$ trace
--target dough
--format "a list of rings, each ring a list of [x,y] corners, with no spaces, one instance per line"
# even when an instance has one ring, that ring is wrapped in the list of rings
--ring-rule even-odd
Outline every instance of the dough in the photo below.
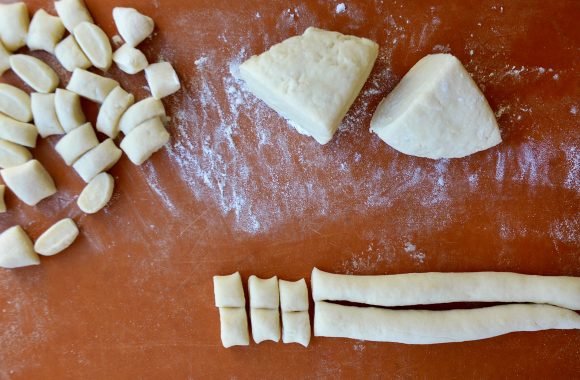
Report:
[[[86,69],[91,67],[91,63],[81,49],[73,35],[70,35],[62,40],[55,48],[55,56],[63,67],[68,71],[72,72],[76,69]]]
[[[32,155],[30,151],[24,147],[20,145],[4,140],[0,139],[0,168],[6,168],[20,165],[32,159]]]
[[[30,21],[26,4],[23,2],[16,2],[18,3],[6,4],[0,4],[0,39],[3,45],[10,51],[14,51],[26,45],[26,38]]]
[[[445,273],[418,273],[391,275],[363,276],[342,275],[327,273],[314,268],[311,279],[314,300],[346,301],[381,306],[402,306],[426,304],[437,304],[459,302],[492,302],[545,303],[580,311],[580,277],[550,276],[540,276],[501,272]]]
[[[32,242],[24,230],[19,226],[13,226],[0,234],[0,267],[5,268],[15,268],[40,264],[40,260],[38,256],[34,251]]]
[[[78,228],[73,220],[69,218],[65,218],[56,223],[43,233],[36,241],[34,245],[34,250],[39,254],[46,256],[51,256],[63,251],[71,245],[75,241],[79,234]]]
[[[169,141],[170,137],[159,117],[148,120],[135,128],[123,139],[120,145],[121,149],[125,152],[129,159],[136,165],[140,165],[152,156],[151,155],[160,149]]]
[[[18,54],[10,56],[10,62],[12,70],[28,85],[33,88],[36,92],[45,93],[53,92],[59,84],[59,78],[52,68],[42,61],[34,57],[22,54]]]
[[[6,186],[4,185],[0,185],[0,213],[5,213],[7,210],[5,203],[4,197],[5,193]]]
[[[113,60],[119,68],[121,70],[126,73],[131,74],[135,74],[140,72],[148,67],[148,62],[146,56],[139,50],[127,44],[124,44],[118,49],[114,52],[113,56]]]
[[[98,103],[103,103],[110,92],[114,89],[119,86],[118,82],[112,79],[104,77],[82,69],[75,69],[71,78],[67,86],[67,89],[76,93],[83,97]]]
[[[29,147],[35,147],[38,133],[36,127],[32,124],[20,122],[0,113],[0,139],[6,140],[17,144]]]
[[[0,173],[7,187],[21,200],[32,207],[42,200],[56,193],[57,190],[53,180],[41,163],[33,159],[21,165],[0,170]]]
[[[221,329],[221,338],[223,346],[226,348],[239,345],[249,345],[249,335],[248,330],[247,317],[245,308],[219,308]]]
[[[240,66],[240,74],[252,92],[285,118],[290,120],[292,125],[297,125],[300,133],[310,135],[322,144],[329,142],[369,76],[378,53],[378,44],[367,39],[309,27],[302,36],[292,37],[272,47],[266,52],[258,56],[253,56]]]
[[[72,91],[61,89],[57,89],[55,95],[55,110],[59,121],[65,132],[70,132],[86,123],[86,118],[82,109],[79,95]]]
[[[25,92],[14,86],[0,82],[0,112],[16,120],[23,122],[28,122],[32,120],[31,103],[30,96]]]
[[[88,22],[82,22],[74,28],[74,37],[85,55],[94,66],[106,72],[110,67],[112,63],[112,48],[109,39],[103,30],[95,24]]]
[[[119,129],[127,136],[131,130],[148,120],[158,117],[162,118],[162,121],[166,116],[163,104],[160,100],[151,97],[140,101],[131,106],[122,116],[119,122]]]
[[[215,306],[221,308],[227,307],[228,308],[245,308],[245,297],[240,274],[237,272],[233,274],[224,276],[213,276],[215,302]]]
[[[35,125],[39,134],[43,138],[53,135],[60,135],[65,133],[65,132],[57,117],[55,102],[56,95],[52,93],[51,94],[33,93],[31,95],[31,107]]]
[[[63,159],[68,166],[73,165],[79,158],[99,144],[95,131],[90,123],[85,123],[80,127],[73,130],[59,140],[55,147],[55,149]]]
[[[379,105],[371,122],[371,130],[394,149],[406,154],[434,159],[463,157],[493,147],[502,141],[495,116],[481,91],[457,58],[449,54],[435,54],[424,57],[409,71],[397,86]]]
[[[489,338],[517,331],[536,331],[550,329],[580,329],[580,316],[573,311],[549,305],[505,305],[474,309],[463,309],[439,311],[419,310],[392,310],[368,307],[345,306],[323,302],[315,302],[314,336],[337,337],[384,342],[393,342],[409,344],[431,344],[468,341]]]
[[[112,196],[114,188],[114,179],[109,173],[100,173],[89,182],[78,197],[77,204],[84,213],[93,214],[99,211],[106,206],[106,205],[110,200]]]
[[[134,96],[119,86],[112,90],[105,99],[99,111],[96,126],[98,131],[105,134],[113,139],[117,137],[119,133],[119,121],[124,112],[132,105],[134,104]]]
[[[73,167],[83,180],[88,183],[97,175],[108,170],[115,165],[122,155],[122,151],[116,146],[112,139],[107,139],[91,150],[86,153],[73,164]]]
[[[281,309],[287,312],[308,311],[309,307],[309,299],[307,285],[304,279],[293,282],[283,280],[279,280]]]
[[[9,57],[10,59],[10,53],[3,45],[1,41],[0,42],[0,76],[4,74],[4,72],[8,70],[10,67],[10,62]]]
[[[79,24],[83,22],[94,22],[83,0],[61,0],[59,1],[55,1],[54,5],[57,13],[60,17],[64,25],[68,31],[72,34],[75,27]]]
[[[53,54],[58,42],[63,38],[65,30],[64,26],[60,18],[49,14],[41,8],[34,15],[30,24],[27,39],[27,44],[30,50],[43,50]]]
[[[250,313],[253,339],[257,344],[267,340],[278,342],[280,339],[280,316],[278,308],[272,309],[251,308]],[[253,298],[250,292],[250,300]]]
[[[282,311],[283,335],[282,337],[283,343],[298,343],[306,347],[308,347],[310,341],[311,335],[310,319],[307,311],[295,312],[288,312]]]
[[[134,47],[141,43],[144,40],[154,31],[154,22],[151,18],[140,13],[136,9],[130,8],[117,7],[113,9],[113,18],[120,35],[130,47]]]
[[[250,299],[250,304],[251,308],[272,309],[279,309],[279,301],[278,278],[275,276],[268,279],[261,279],[253,275],[249,277],[248,284]]]
[[[178,91],[181,87],[179,79],[172,65],[168,62],[159,62],[161,63],[150,64],[145,70],[145,75],[151,92],[154,98],[160,99],[170,95]]]

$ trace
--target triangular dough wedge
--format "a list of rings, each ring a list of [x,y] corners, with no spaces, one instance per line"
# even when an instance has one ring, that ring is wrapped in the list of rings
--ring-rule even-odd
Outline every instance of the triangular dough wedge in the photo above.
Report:
[[[299,132],[314,137],[321,145],[329,142],[369,76],[378,53],[378,45],[371,40],[310,27],[300,36],[292,37],[272,47],[261,55],[252,57],[240,66],[240,74],[252,92],[289,121]]]
[[[493,112],[481,91],[457,58],[449,54],[435,54],[426,56],[413,66],[396,87],[379,105],[371,122],[371,130],[393,148],[406,154],[434,159],[463,157],[493,147],[501,142],[500,132]]]

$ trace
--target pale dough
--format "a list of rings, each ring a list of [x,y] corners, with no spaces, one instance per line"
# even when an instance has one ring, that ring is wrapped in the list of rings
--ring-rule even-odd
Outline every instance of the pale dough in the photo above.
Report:
[[[102,29],[93,23],[87,22],[82,22],[74,28],[73,35],[85,55],[94,66],[106,72],[110,67],[112,63],[112,48],[108,37]]]
[[[130,131],[130,132],[121,142],[120,147],[126,154],[131,161],[136,165],[140,165],[152,156],[152,154],[160,149],[169,141],[170,137],[169,133],[166,130],[160,118],[157,117],[146,121]]]
[[[154,118],[159,117],[163,120],[166,116],[165,109],[161,101],[152,97],[150,97],[136,103],[127,109],[127,110],[122,116],[119,122],[119,128],[126,136],[136,127],[146,121]]]
[[[83,0],[61,0],[59,1],[55,1],[54,5],[57,13],[60,17],[64,25],[69,32],[73,33],[75,27],[79,24],[83,22],[94,22]]]
[[[78,159],[73,165],[73,167],[83,180],[88,183],[97,175],[108,170],[115,165],[122,155],[122,151],[116,146],[113,140],[109,138],[105,140]]]
[[[7,71],[10,67],[10,59],[9,59],[11,54],[4,46],[0,40],[0,75],[3,75],[5,71]]]
[[[10,51],[14,51],[26,45],[26,39],[30,20],[27,7],[24,2],[16,2],[18,3],[6,4],[0,4],[0,40],[5,47]]]
[[[75,69],[67,86],[67,90],[73,91],[83,97],[98,103],[103,103],[110,92],[120,85],[118,82],[112,79],[104,77],[82,69]]]
[[[303,279],[294,282],[282,280],[279,281],[281,310],[287,312],[308,311],[309,307],[309,299],[307,285],[305,280]]]
[[[278,342],[281,334],[280,329],[280,314],[278,308],[274,309],[250,308],[250,314],[253,340],[257,343],[260,343],[267,340]],[[250,300],[253,298],[250,292]]]
[[[82,108],[79,95],[71,91],[58,88],[56,91],[55,96],[55,111],[60,124],[64,131],[68,133],[86,123],[86,118]]]
[[[65,133],[59,120],[56,111],[55,98],[57,96],[53,93],[49,94],[35,93],[31,93],[31,107],[35,125],[39,134],[43,138],[53,135],[60,135]]]
[[[247,317],[245,308],[224,308],[219,308],[221,331],[221,337],[222,343],[225,348],[241,345],[249,345],[249,337]]]
[[[250,308],[269,309],[279,309],[279,299],[278,278],[275,276],[268,279],[261,279],[254,275],[249,276],[248,285],[250,300]]]
[[[27,37],[27,46],[32,50],[43,50],[53,54],[58,42],[63,38],[65,31],[64,25],[63,24],[59,17],[53,16],[42,9],[39,9],[34,15],[31,21]]]
[[[23,122],[28,122],[32,120],[31,101],[30,97],[27,93],[16,87],[5,83],[0,83],[0,112],[16,120]]]
[[[0,267],[5,268],[15,268],[40,264],[40,260],[38,256],[34,251],[32,242],[24,230],[19,226],[13,226],[0,234]]]
[[[227,307],[228,308],[245,308],[245,297],[240,274],[237,272],[230,275],[222,276],[214,276],[213,278],[215,302],[215,306],[221,308]]]
[[[168,62],[159,62],[161,63],[150,64],[145,70],[145,74],[149,88],[154,98],[160,99],[170,95],[178,91],[181,87],[179,79],[172,65]]]
[[[134,96],[119,86],[112,90],[105,99],[99,111],[96,124],[96,127],[98,131],[105,134],[109,137],[115,139],[119,133],[119,120],[124,113],[130,106],[134,104]]]
[[[4,197],[5,196],[5,192],[6,186],[4,185],[0,185],[0,213],[5,213],[7,210]]]
[[[76,69],[88,69],[92,64],[83,52],[73,35],[70,35],[55,46],[55,56],[63,67],[68,71],[72,72]]]
[[[149,36],[154,31],[154,21],[149,17],[142,14],[133,8],[117,7],[113,9],[113,18],[120,35],[129,46],[135,47]]]
[[[17,75],[23,81],[37,92],[44,93],[50,93],[54,91],[59,84],[60,80],[55,71],[48,65],[39,59],[28,55],[20,54],[16,54],[9,57],[11,68]]]
[[[119,69],[128,74],[136,74],[144,70],[148,65],[148,61],[146,57],[140,50],[133,47],[127,44],[124,44],[114,52],[113,56],[113,60],[119,68]]]
[[[109,173],[100,173],[89,182],[82,191],[77,200],[77,205],[84,213],[93,214],[99,211],[106,206],[106,205],[110,200],[112,196],[114,188],[114,179]]]
[[[284,312],[283,310],[282,315],[283,332],[282,337],[283,343],[298,343],[306,347],[309,345],[311,334],[311,330],[309,314],[307,311],[295,312]]]
[[[0,113],[0,139],[12,142],[21,145],[33,148],[35,147],[38,134],[36,127],[32,124],[20,122]]]
[[[95,131],[90,123],[87,123],[73,130],[59,140],[55,147],[55,149],[65,162],[69,166],[73,165],[79,158],[99,144]]]
[[[12,142],[0,139],[0,168],[6,168],[20,165],[32,159],[32,155],[30,151],[24,147],[20,145],[16,144]]]
[[[39,254],[46,256],[51,256],[61,252],[73,244],[79,234],[79,229],[73,220],[69,218],[65,218],[56,223],[39,236],[34,245],[34,250]]]
[[[40,162],[34,159],[20,165],[0,170],[0,173],[7,187],[21,200],[32,207],[42,200],[56,193],[57,189],[52,178]]]

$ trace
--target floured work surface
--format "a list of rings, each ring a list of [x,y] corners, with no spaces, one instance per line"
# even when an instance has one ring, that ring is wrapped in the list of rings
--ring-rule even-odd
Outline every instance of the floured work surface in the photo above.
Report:
[[[0,230],[19,223],[35,238],[57,220],[73,216],[84,233],[66,253],[45,259],[40,267],[0,272],[0,378],[77,377],[187,377],[285,377],[422,376],[572,377],[580,371],[578,331],[518,333],[483,341],[425,347],[313,338],[310,346],[265,344],[225,350],[219,340],[219,316],[213,304],[212,276],[240,270],[245,285],[249,275],[290,279],[308,278],[313,265],[328,271],[360,274],[491,270],[550,275],[580,275],[579,166],[579,64],[580,32],[575,25],[580,9],[576,2],[538,2],[522,4],[470,1],[455,6],[426,1],[409,3],[339,2],[304,2],[288,8],[286,2],[158,1],[124,2],[155,19],[155,37],[141,46],[151,63],[163,59],[173,62],[184,89],[165,102],[170,122],[171,144],[139,168],[124,157],[111,172],[117,182],[112,202],[99,214],[82,217],[75,201],[84,184],[58,157],[53,148],[58,138],[41,139],[34,153],[54,177],[61,192],[31,209],[9,194],[7,200],[9,212],[0,216]],[[380,44],[379,58],[369,80],[333,140],[324,147],[297,133],[231,76],[242,61],[312,25],[372,39]],[[431,52],[451,52],[459,58],[483,90],[500,122],[503,144],[484,152],[459,160],[435,161],[400,155],[367,130],[377,104],[421,57]],[[115,34],[111,11],[117,2],[87,1],[95,20],[111,36]],[[110,74],[140,99],[146,96],[144,76],[128,77],[113,67]],[[63,79],[69,77],[47,53],[33,53],[48,60]],[[43,7],[54,14],[50,2],[32,1],[29,9]],[[93,123],[97,108],[86,103],[84,108]],[[24,89],[11,72],[2,77]]]

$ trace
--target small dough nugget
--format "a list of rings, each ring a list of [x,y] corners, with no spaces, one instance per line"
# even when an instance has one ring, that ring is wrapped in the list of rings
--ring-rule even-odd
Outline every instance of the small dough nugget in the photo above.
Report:
[[[31,105],[34,122],[39,134],[43,138],[53,135],[60,135],[65,133],[59,120],[56,111],[55,99],[56,95],[53,93],[49,94],[35,93],[31,93]]]
[[[114,188],[114,179],[109,173],[100,173],[89,182],[78,197],[77,204],[84,213],[93,214],[99,211],[106,206],[106,205],[110,200],[112,196]]]
[[[119,122],[119,128],[126,136],[136,127],[146,121],[158,117],[164,120],[166,116],[165,109],[161,101],[152,97],[149,97],[134,104],[124,113]]]
[[[214,286],[215,306],[221,308],[227,307],[228,308],[245,308],[245,298],[240,273],[238,272],[233,274],[224,276],[214,276],[213,279]]]
[[[32,241],[23,229],[19,226],[13,226],[0,234],[0,267],[5,268],[15,268],[40,264],[40,260],[38,256],[34,251]]]
[[[282,316],[283,332],[282,337],[283,343],[298,343],[308,348],[311,336],[311,330],[309,314],[307,311],[295,312],[287,312],[283,311]]]
[[[56,223],[44,232],[35,242],[34,247],[35,252],[44,256],[51,256],[60,253],[73,244],[79,234],[79,229],[73,220],[69,218],[65,218]]]
[[[65,132],[69,132],[86,123],[86,118],[82,108],[79,95],[77,93],[67,90],[61,89],[57,89],[55,95],[55,110],[60,123]]]
[[[118,49],[114,52],[113,56],[113,60],[119,68],[119,69],[128,74],[135,74],[140,72],[148,67],[148,62],[146,57],[140,50],[133,47],[127,44],[124,44]]]
[[[92,64],[83,52],[73,35],[70,35],[62,40],[55,48],[55,56],[63,67],[68,71],[72,72],[76,69],[88,69]]]
[[[36,141],[38,134],[36,127],[32,124],[20,122],[0,113],[0,139],[6,140],[21,145],[34,148],[36,145]]]
[[[0,168],[6,168],[20,165],[32,159],[32,155],[30,151],[24,147],[20,145],[16,144],[12,142],[0,139]]]
[[[23,122],[28,122],[32,120],[31,101],[30,96],[25,92],[14,86],[8,84],[0,83],[0,112],[16,120]]]
[[[42,9],[39,9],[34,15],[30,24],[27,39],[27,44],[30,50],[43,50],[53,54],[58,42],[63,38],[65,30],[64,26],[59,17],[50,15]]]
[[[103,103],[110,92],[114,89],[119,86],[118,82],[112,79],[104,77],[82,69],[75,69],[67,86],[67,89],[76,93],[83,97],[98,103]]]
[[[280,341],[280,318],[279,309],[269,309],[251,308],[250,313],[253,339],[256,343],[260,343],[264,341],[269,340],[276,342]]]
[[[150,64],[145,70],[145,74],[149,87],[154,98],[160,99],[170,95],[178,91],[181,87],[179,79],[172,65],[168,62],[159,62],[161,63]]]
[[[14,51],[26,45],[26,39],[30,20],[27,7],[24,2],[16,2],[18,3],[6,4],[0,4],[0,40],[9,51]]]
[[[78,44],[86,56],[94,66],[106,72],[110,67],[112,63],[112,48],[109,39],[103,30],[95,24],[88,22],[83,22],[75,27],[73,34]]]
[[[305,280],[303,279],[294,282],[282,280],[279,281],[281,310],[288,312],[308,311],[309,307],[309,299],[307,285]]]
[[[135,128],[123,139],[120,145],[121,149],[125,152],[130,160],[136,165],[140,165],[152,156],[152,154],[156,152],[164,146],[169,141],[170,137],[159,117],[148,120]]]
[[[56,193],[57,189],[52,178],[39,161],[33,159],[21,165],[0,170],[0,174],[4,180],[7,187],[21,200],[32,207],[42,200]]]
[[[250,299],[250,308],[273,309],[279,309],[279,298],[280,300],[278,285],[278,278],[275,276],[269,279],[261,279],[254,275],[249,277],[248,284]]]
[[[152,18],[142,14],[133,8],[117,7],[113,9],[113,18],[120,35],[130,47],[135,47],[149,36],[154,31],[154,22]]]
[[[39,59],[28,55],[21,54],[18,54],[10,56],[10,62],[12,70],[28,85],[33,88],[36,92],[45,93],[50,93],[54,91],[60,82],[59,78],[55,71],[48,65]]]
[[[99,144],[95,131],[90,123],[86,123],[75,129],[60,139],[58,143],[56,144],[55,149],[63,159],[68,166],[72,165],[84,154],[95,147]]]
[[[222,343],[225,348],[242,345],[249,345],[249,337],[247,317],[245,308],[219,308],[221,331],[221,337]]]
[[[73,167],[83,180],[88,183],[97,175],[108,170],[116,164],[122,155],[122,151],[116,146],[113,140],[109,138],[85,154],[73,164]]]
[[[134,96],[119,86],[110,92],[100,108],[97,119],[96,126],[97,130],[102,133],[113,139],[117,137],[119,133],[119,120],[124,113],[130,106],[134,104]]]
[[[10,61],[9,59],[11,54],[4,46],[0,40],[0,75],[3,75],[5,71],[7,71],[10,67]]]
[[[0,185],[0,213],[3,213],[7,211],[7,210],[4,198],[6,186],[4,185]]]
[[[75,27],[79,24],[83,22],[93,22],[92,16],[90,14],[83,0],[61,0],[59,1],[55,1],[54,5],[57,13],[60,17],[64,25],[68,31],[72,34]]]

